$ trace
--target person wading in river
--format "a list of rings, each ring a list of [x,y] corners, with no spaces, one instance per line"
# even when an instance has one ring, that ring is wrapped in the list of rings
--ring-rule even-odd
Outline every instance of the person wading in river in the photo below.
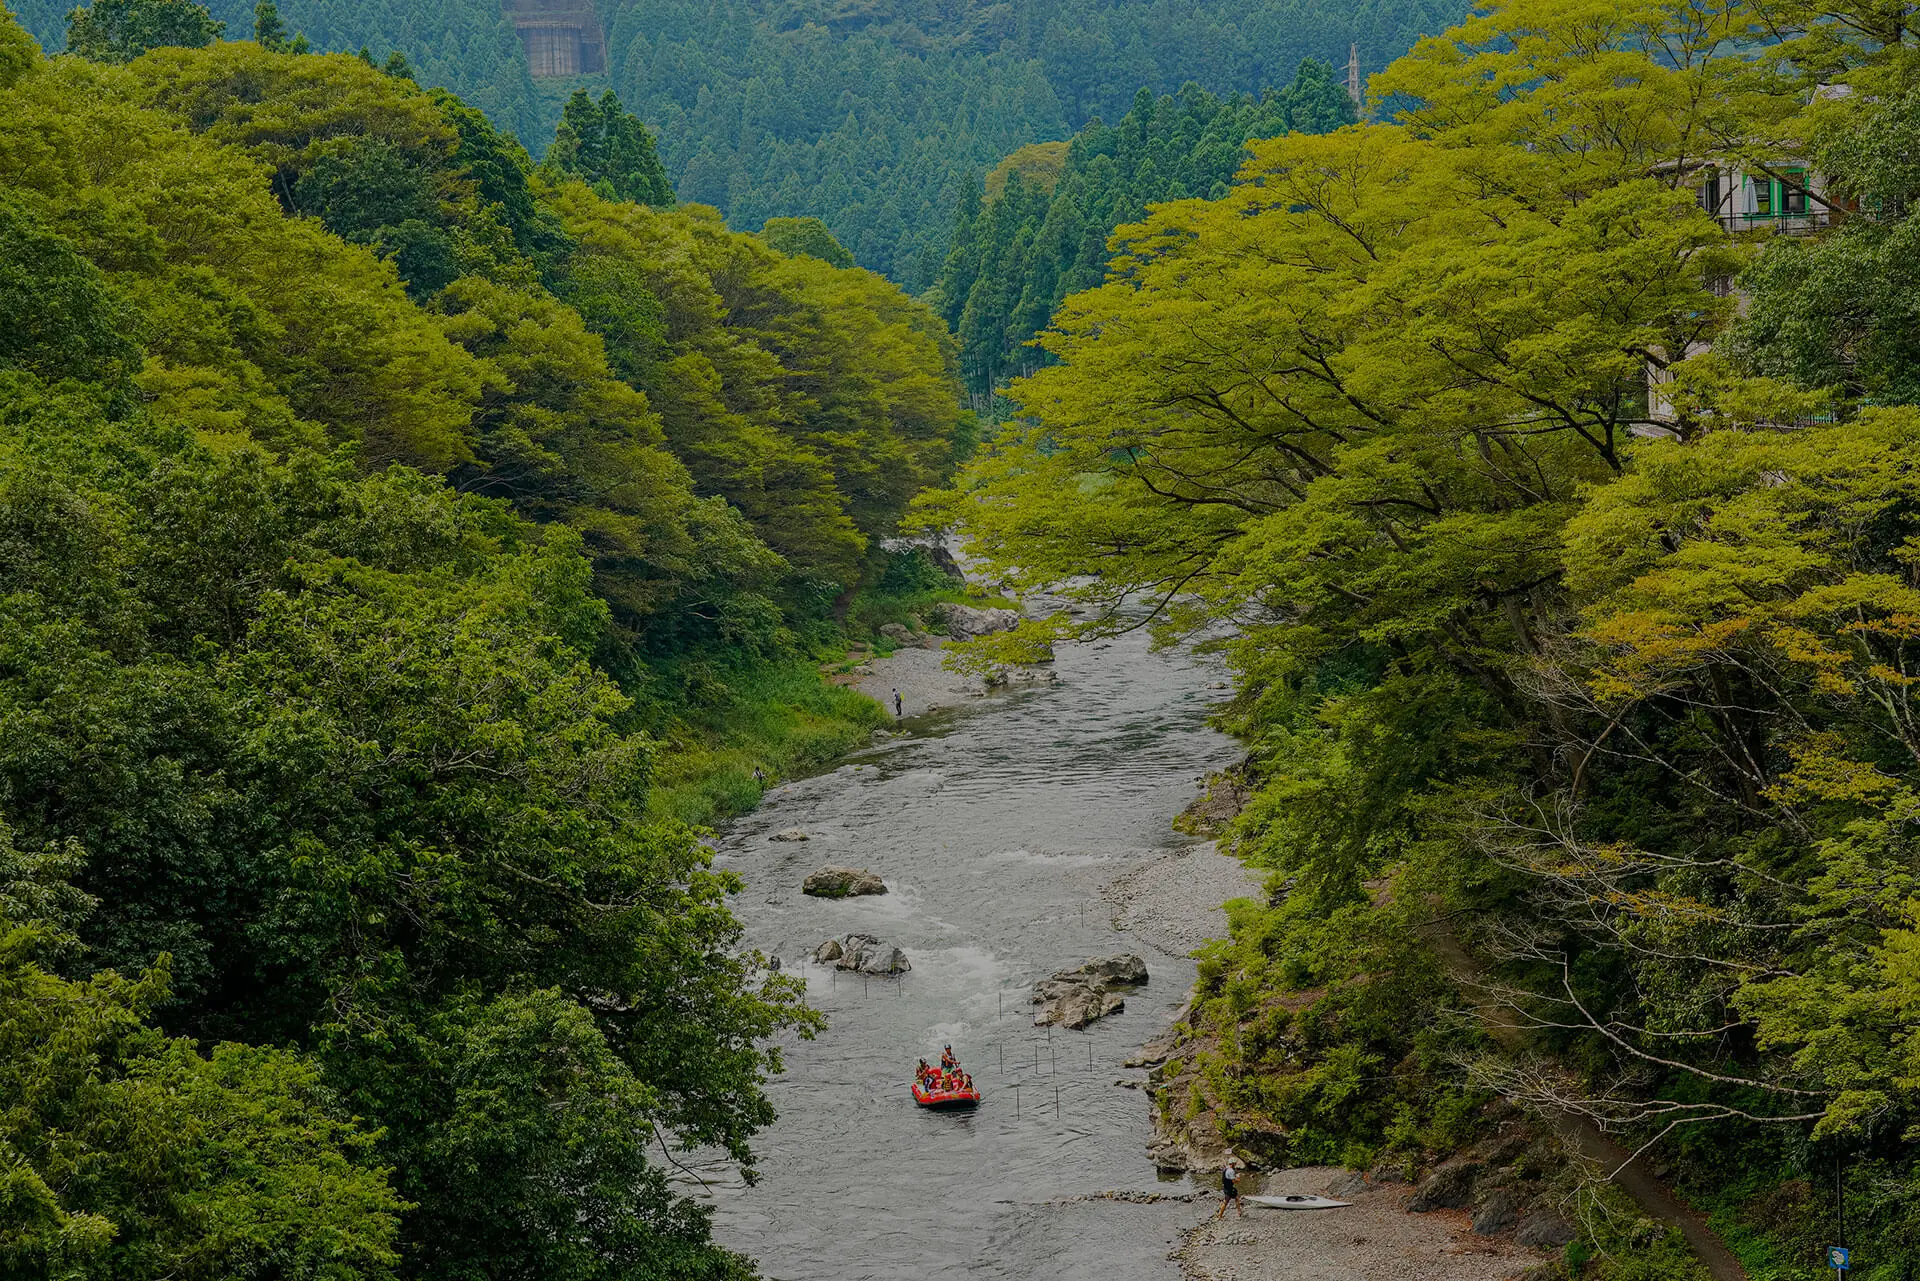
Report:
[[[1216,1220],[1223,1219],[1226,1208],[1232,1204],[1240,1217],[1244,1218],[1244,1206],[1240,1199],[1236,1183],[1238,1171],[1233,1160],[1229,1158],[1221,1171],[1222,1189],[1222,1202],[1215,1216]]]

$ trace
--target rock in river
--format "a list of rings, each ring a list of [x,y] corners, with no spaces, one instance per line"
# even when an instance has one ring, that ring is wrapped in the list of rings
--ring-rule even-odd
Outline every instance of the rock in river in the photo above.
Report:
[[[1124,1000],[1117,988],[1144,985],[1148,980],[1146,966],[1138,956],[1124,954],[1090,960],[1073,970],[1058,972],[1034,985],[1031,1003],[1041,1007],[1033,1017],[1036,1026],[1058,1023],[1072,1029],[1083,1028],[1096,1019],[1124,1010]]]
[[[814,897],[837,898],[888,893],[887,888],[879,877],[865,870],[829,865],[809,874],[803,883],[803,893]]]
[[[790,828],[774,834],[768,839],[778,842],[801,842],[810,840],[809,835],[803,830],[799,828]]]
[[[938,616],[945,626],[950,636],[957,640],[964,640],[1012,629],[1020,624],[1021,616],[1016,610],[996,608],[981,608],[957,604],[949,604],[942,607]]]
[[[838,940],[830,939],[823,942],[814,953],[815,960],[822,963],[831,962],[839,969],[882,975],[903,973],[912,969],[908,959],[901,949],[869,935],[855,933]]]

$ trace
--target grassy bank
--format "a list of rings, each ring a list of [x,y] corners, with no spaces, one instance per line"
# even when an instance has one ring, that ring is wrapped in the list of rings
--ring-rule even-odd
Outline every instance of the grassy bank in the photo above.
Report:
[[[814,657],[795,657],[729,673],[706,691],[702,702],[684,710],[658,735],[662,743],[655,766],[648,807],[655,817],[677,819],[697,825],[712,825],[755,808],[763,787],[753,776],[758,767],[769,786],[779,779],[820,771],[866,741],[889,717],[877,702],[857,692],[826,683]]]
[[[722,668],[690,663],[660,668],[651,676],[652,732],[660,742],[648,805],[652,816],[711,826],[756,808],[766,785],[827,769],[891,719],[879,703],[857,691],[827,682],[827,673],[844,672],[866,657],[891,653],[895,645],[879,629],[894,622],[917,630],[930,629],[940,604],[1009,605],[1013,602],[985,597],[937,565],[927,551],[915,550],[886,555],[872,583],[845,601],[838,622],[826,624],[784,656]]]

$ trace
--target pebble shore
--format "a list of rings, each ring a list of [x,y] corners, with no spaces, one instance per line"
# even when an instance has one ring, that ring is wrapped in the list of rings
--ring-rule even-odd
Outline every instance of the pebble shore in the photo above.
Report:
[[[1217,1198],[1208,1207],[1209,1217],[1186,1231],[1184,1245],[1174,1253],[1186,1281],[1506,1281],[1545,1261],[1547,1256],[1506,1239],[1474,1235],[1465,1211],[1408,1212],[1405,1207],[1412,1189],[1402,1184],[1375,1186],[1340,1197],[1353,1203],[1343,1208],[1306,1211],[1249,1207],[1242,1218],[1229,1209],[1224,1220],[1212,1220]],[[1264,1194],[1323,1193],[1347,1172],[1328,1167],[1307,1167],[1269,1173],[1243,1185]]]

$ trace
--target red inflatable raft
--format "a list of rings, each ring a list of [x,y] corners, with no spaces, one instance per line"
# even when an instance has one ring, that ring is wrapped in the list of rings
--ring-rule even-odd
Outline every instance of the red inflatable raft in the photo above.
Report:
[[[976,1108],[981,1101],[977,1089],[959,1089],[953,1090],[927,1089],[916,1081],[911,1087],[914,1100],[920,1107],[938,1110],[959,1110]]]

